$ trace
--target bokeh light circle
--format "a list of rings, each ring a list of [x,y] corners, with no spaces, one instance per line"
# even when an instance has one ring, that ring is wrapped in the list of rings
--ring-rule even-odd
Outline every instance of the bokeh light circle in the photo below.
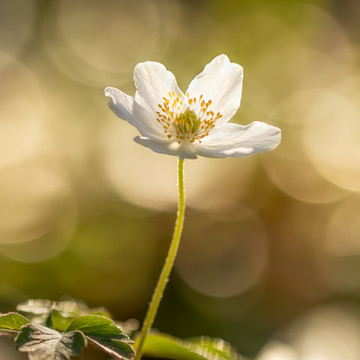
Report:
[[[266,169],[272,181],[277,187],[290,196],[298,200],[316,204],[322,204],[337,201],[349,195],[349,192],[339,187],[328,181],[316,170],[312,164],[307,161],[295,160],[291,160],[276,154],[271,154],[271,156],[267,156],[263,162]]]
[[[278,335],[276,340],[271,340],[264,348],[256,359],[261,360],[335,360],[339,359],[354,360],[359,359],[360,353],[360,349],[358,339],[360,335],[360,317],[358,312],[353,308],[344,306],[340,304],[322,306],[300,317],[281,331]]]
[[[360,191],[360,108],[348,99],[338,93],[329,91],[324,91],[317,101],[309,104],[308,109],[307,117],[303,132],[304,147],[309,158],[320,173],[326,178],[339,186],[355,191]]]
[[[172,31],[167,31],[167,18],[163,19],[160,12],[170,6],[161,1],[136,0],[132,1],[120,0],[108,0],[101,2],[94,0],[80,0],[75,2],[70,0],[61,0],[57,6],[51,9],[50,15],[55,18],[47,23],[48,30],[45,34],[47,51],[59,69],[74,80],[90,85],[99,85],[103,86],[122,82],[129,83],[128,74],[132,73],[133,68],[137,62],[153,59],[158,59],[167,47],[167,36]]]
[[[261,221],[254,212],[247,208],[243,208],[235,214],[227,214],[226,218],[218,219],[197,219],[194,223],[188,222],[184,232],[182,243],[176,262],[176,269],[184,282],[197,291],[206,295],[218,297],[228,297],[240,294],[253,286],[259,279],[267,263],[267,233]]]
[[[0,53],[0,62],[7,61],[9,65],[6,71],[1,71],[2,85],[0,91],[0,169],[7,166],[26,160],[42,148],[45,140],[45,132],[41,125],[41,122],[46,112],[45,100],[43,102],[42,93],[39,84],[31,70],[14,58],[4,53]]]
[[[0,224],[0,252],[8,257],[19,261],[30,262],[35,262],[47,260],[61,253],[68,245],[76,225],[77,219],[77,211],[72,192],[64,181],[50,172],[37,168],[15,167],[2,171],[0,178],[0,215],[2,220]]]
[[[262,350],[258,356],[257,355],[256,360],[299,360],[299,358],[294,348],[288,344],[284,342],[277,340],[273,340],[266,344],[266,345]]]

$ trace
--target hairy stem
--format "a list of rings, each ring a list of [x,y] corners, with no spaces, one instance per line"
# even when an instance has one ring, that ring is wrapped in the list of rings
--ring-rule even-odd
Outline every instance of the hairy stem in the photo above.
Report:
[[[161,300],[173,266],[178,249],[181,237],[185,214],[185,201],[184,178],[184,160],[180,158],[178,160],[178,209],[173,236],[167,256],[155,290],[140,333],[135,345],[136,354],[133,360],[140,360],[142,355],[144,343],[147,335],[153,324]]]

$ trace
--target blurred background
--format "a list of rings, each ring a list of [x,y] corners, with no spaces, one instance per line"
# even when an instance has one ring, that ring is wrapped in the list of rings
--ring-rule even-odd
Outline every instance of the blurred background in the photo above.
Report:
[[[291,1],[181,0],[0,0],[0,312],[14,311],[16,304],[29,298],[46,298],[57,300],[65,296],[83,300],[91,307],[105,306],[117,320],[143,319],[171,238],[177,205],[176,158],[157,154],[134,143],[136,129],[119,119],[108,109],[103,90],[105,86],[115,86],[132,95],[135,91],[132,78],[133,67],[140,61],[155,60],[163,63],[175,74],[182,89],[218,54],[225,53],[245,71],[242,105],[232,121],[243,124],[258,120],[282,128],[283,141],[275,151],[247,158],[219,160],[202,158],[186,161],[187,215],[183,238],[175,268],[155,324],[159,330],[181,337],[205,335],[223,338],[233,344],[241,354],[261,360],[360,359],[360,157],[360,3],[356,0]],[[23,358],[8,339],[0,338],[1,353],[9,360]],[[105,360],[107,355],[92,353],[88,358]]]

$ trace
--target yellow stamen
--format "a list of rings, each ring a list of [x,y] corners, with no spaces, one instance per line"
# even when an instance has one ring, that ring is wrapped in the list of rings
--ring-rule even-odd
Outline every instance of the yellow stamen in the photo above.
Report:
[[[215,126],[216,121],[223,116],[218,111],[216,115],[209,107],[212,104],[212,100],[205,101],[202,94],[198,97],[192,97],[192,99],[187,91],[186,98],[183,98],[180,92],[177,94],[173,91],[168,93],[170,98],[163,97],[163,103],[158,105],[160,111],[156,111],[157,117],[157,121],[163,126],[164,132],[169,139],[173,138],[175,140],[180,144],[182,140],[187,139],[191,144],[195,141],[201,142],[204,137],[208,136],[210,132]]]

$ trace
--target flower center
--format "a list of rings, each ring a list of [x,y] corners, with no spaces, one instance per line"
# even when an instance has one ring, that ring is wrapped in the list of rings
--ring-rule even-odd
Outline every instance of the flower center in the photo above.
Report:
[[[188,135],[195,133],[198,129],[199,127],[200,121],[194,111],[190,110],[191,109],[186,109],[184,113],[182,113],[174,120],[174,124],[176,128],[177,128],[181,135],[185,136]]]
[[[169,92],[169,98],[163,97],[163,104],[158,104],[159,110],[157,113],[157,120],[162,126],[166,135],[170,139],[172,138],[180,144],[182,140],[186,139],[191,142],[197,141],[201,142],[201,139],[209,134],[209,133],[215,126],[216,121],[223,116],[219,112],[215,115],[213,111],[209,110],[210,105],[213,104],[211,100],[205,101],[202,94],[198,97],[189,98],[189,93],[186,94],[187,99],[183,99],[179,92],[176,96],[175,92]]]

